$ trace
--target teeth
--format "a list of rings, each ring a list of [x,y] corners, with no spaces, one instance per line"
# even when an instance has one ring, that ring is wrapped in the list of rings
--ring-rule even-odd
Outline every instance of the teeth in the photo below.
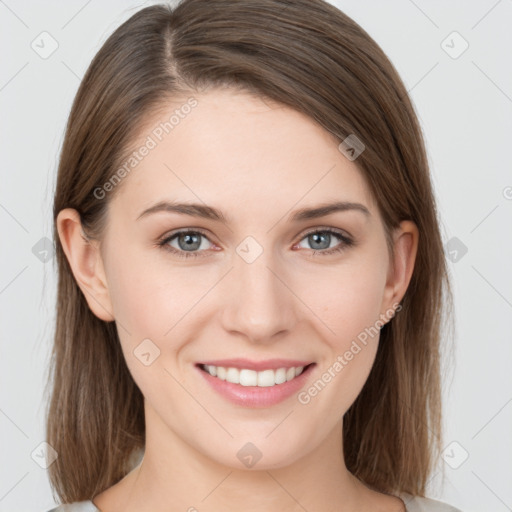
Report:
[[[209,365],[205,365],[204,368],[209,374],[220,379],[228,382],[245,386],[269,387],[289,381],[302,373],[305,368],[301,366],[299,367],[281,368],[275,370],[269,369],[262,371],[257,371],[246,369],[239,369],[231,367],[226,368]]]

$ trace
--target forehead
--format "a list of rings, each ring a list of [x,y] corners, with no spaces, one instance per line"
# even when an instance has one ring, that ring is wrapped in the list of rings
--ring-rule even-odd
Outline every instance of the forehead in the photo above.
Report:
[[[338,150],[338,140],[312,119],[286,106],[244,92],[227,89],[217,89],[173,100],[150,117],[142,128],[132,149],[140,154],[143,146],[149,147],[126,177],[114,201],[130,218],[135,219],[140,211],[161,200],[176,200],[217,205],[225,211],[233,210],[262,217],[265,212],[283,214],[293,206],[333,200],[363,202],[371,212],[375,207],[369,190],[358,167]]]

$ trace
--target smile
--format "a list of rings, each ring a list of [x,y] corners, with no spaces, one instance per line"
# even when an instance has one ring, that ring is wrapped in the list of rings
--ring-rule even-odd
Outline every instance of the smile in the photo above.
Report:
[[[201,369],[216,378],[233,384],[238,384],[242,386],[273,387],[292,380],[303,372],[304,366],[291,367],[287,368],[284,367],[276,369],[266,369],[261,371],[257,371],[249,369],[208,365],[200,365]]]
[[[310,360],[288,359],[280,359],[254,360],[242,358],[232,358],[197,362],[195,366],[199,374],[210,389],[223,398],[238,406],[253,408],[263,408],[273,406],[290,398],[306,385],[316,364]]]

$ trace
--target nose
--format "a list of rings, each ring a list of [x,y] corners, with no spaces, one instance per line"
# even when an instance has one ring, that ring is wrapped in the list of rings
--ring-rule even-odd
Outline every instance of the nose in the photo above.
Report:
[[[282,336],[291,331],[298,318],[298,302],[287,281],[286,271],[264,251],[256,260],[250,263],[241,258],[235,258],[234,269],[230,272],[225,289],[224,311],[222,316],[223,326],[226,331],[245,338],[252,343],[274,343],[278,335]]]

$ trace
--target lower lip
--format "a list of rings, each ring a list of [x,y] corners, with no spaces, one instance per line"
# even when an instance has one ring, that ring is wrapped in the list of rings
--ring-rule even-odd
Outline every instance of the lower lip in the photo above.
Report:
[[[225,381],[211,375],[197,366],[196,367],[200,373],[215,391],[235,404],[247,407],[265,407],[277,404],[285,400],[300,390],[304,384],[316,363],[312,363],[298,376],[291,380],[284,383],[266,387],[252,386],[244,386]]]

